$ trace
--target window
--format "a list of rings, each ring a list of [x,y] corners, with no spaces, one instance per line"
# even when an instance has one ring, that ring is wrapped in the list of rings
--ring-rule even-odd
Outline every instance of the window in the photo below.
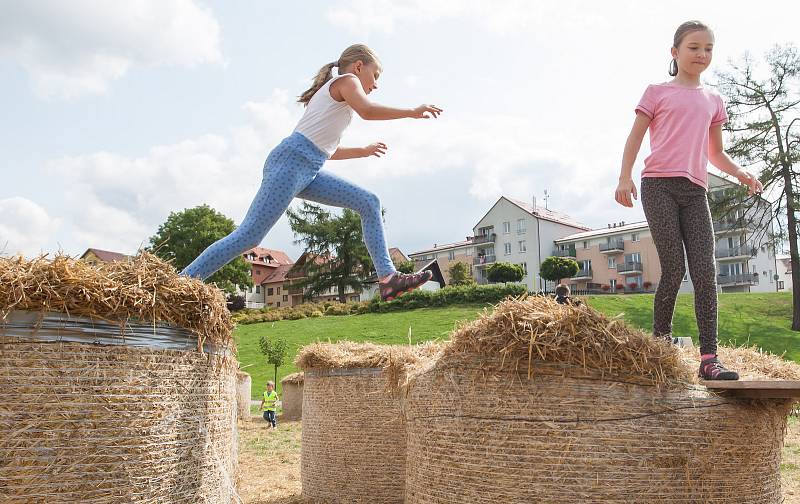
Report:
[[[624,255],[625,263],[641,263],[641,255],[639,252]]]
[[[472,247],[468,247],[466,250],[466,255],[468,256],[472,256],[473,254],[473,249]]]
[[[504,222],[503,223],[503,233],[505,234],[509,234],[510,232],[511,227],[510,225],[510,221],[506,221]]]
[[[277,302],[276,305],[276,307],[280,307],[281,306],[281,302]]]
[[[255,290],[256,294],[260,294],[261,292],[260,285],[257,285],[255,288]]]
[[[448,258],[450,261],[454,260],[455,256],[455,251],[449,251],[448,254]]]
[[[640,241],[639,237],[639,233],[632,233],[631,237],[631,241],[634,242],[638,242]]]
[[[583,241],[583,249],[588,249],[589,247],[589,242],[587,241]]]
[[[616,289],[617,281],[616,279],[611,279],[609,280],[610,290],[613,291]]]
[[[274,292],[274,289],[272,288],[268,288],[267,291],[267,295],[269,296],[273,296]]]
[[[517,220],[517,234],[522,234],[526,232],[526,223],[524,218]]]
[[[519,251],[520,253],[524,253],[527,251],[526,242],[527,241],[523,240],[518,242],[519,246]]]
[[[608,257],[608,268],[616,268],[616,261],[615,257]]]
[[[504,246],[504,251],[505,255],[510,255],[512,252],[512,244],[510,243],[505,243]]]
[[[279,295],[281,294],[281,289],[282,288],[278,287],[276,289],[276,294]]]
[[[778,280],[777,285],[778,290],[784,290],[784,281],[779,281]]]
[[[283,295],[282,300],[285,302],[289,301],[288,300],[288,295]]]

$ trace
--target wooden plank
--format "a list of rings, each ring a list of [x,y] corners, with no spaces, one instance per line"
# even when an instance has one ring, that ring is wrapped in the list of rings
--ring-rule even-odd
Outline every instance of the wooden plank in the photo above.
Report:
[[[800,381],[779,380],[771,381],[739,380],[720,380],[718,381],[701,381],[700,384],[704,386],[710,391],[736,397],[759,399],[777,399],[800,398]]]

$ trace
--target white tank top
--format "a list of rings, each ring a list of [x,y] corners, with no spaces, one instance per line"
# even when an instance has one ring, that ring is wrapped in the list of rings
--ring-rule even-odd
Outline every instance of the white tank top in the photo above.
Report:
[[[351,122],[353,115],[353,110],[345,101],[339,102],[333,99],[330,94],[330,85],[337,80],[345,76],[354,74],[347,73],[333,78],[324,84],[312,97],[308,103],[304,113],[294,131],[302,134],[330,157],[337,149],[343,132]]]

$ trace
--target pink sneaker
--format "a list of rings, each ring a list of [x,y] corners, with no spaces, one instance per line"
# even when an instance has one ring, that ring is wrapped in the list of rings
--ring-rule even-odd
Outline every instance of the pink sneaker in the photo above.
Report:
[[[380,295],[383,301],[390,301],[398,297],[419,287],[430,280],[433,275],[431,271],[425,271],[420,273],[410,274],[405,274],[397,272],[390,276],[384,281],[379,282]]]

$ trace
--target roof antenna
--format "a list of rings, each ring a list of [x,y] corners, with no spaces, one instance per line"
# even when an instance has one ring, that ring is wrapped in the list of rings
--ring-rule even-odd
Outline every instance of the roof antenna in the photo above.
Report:
[[[544,190],[544,194],[545,206],[546,210],[549,210],[549,206],[548,205],[549,201],[549,197],[550,197],[547,189]]]

